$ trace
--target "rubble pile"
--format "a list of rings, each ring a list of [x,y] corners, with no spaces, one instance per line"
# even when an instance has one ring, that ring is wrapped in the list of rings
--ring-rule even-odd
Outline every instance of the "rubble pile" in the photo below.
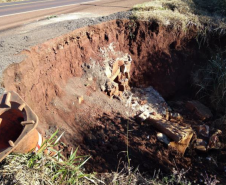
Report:
[[[145,122],[156,128],[158,140],[166,144],[170,147],[173,147],[183,155],[184,154],[192,139],[194,140],[193,148],[202,151],[207,151],[210,149],[219,149],[221,146],[219,139],[220,131],[210,132],[210,127],[203,122],[213,117],[211,111],[204,105],[199,102],[194,100],[186,102],[184,107],[194,115],[200,122],[196,125],[187,124],[182,115],[172,110],[161,95],[151,86],[144,88],[129,87],[130,74],[132,59],[130,55],[126,53],[118,52],[114,52],[114,46],[113,44],[106,48],[102,48],[101,50],[104,57],[105,57],[103,71],[102,75],[104,75],[105,81],[101,86],[102,91],[112,98],[118,99],[123,104],[131,109],[129,116],[135,117],[138,122],[142,124]],[[115,58],[111,56],[117,56]]]
[[[181,153],[184,153],[193,135],[193,130],[187,125],[181,125],[178,123],[183,121],[182,116],[178,113],[172,112],[171,108],[167,104],[163,97],[152,87],[142,88],[130,88],[129,83],[130,75],[130,71],[132,60],[131,56],[129,54],[125,54],[125,55],[121,57],[114,60],[114,59],[105,60],[105,65],[104,69],[107,79],[105,83],[101,88],[110,98],[115,98],[119,100],[124,104],[129,106],[130,109],[132,109],[132,114],[136,119],[137,121],[141,123],[147,120],[153,126],[159,131],[163,133],[162,137],[169,145],[178,149]]]
[[[196,101],[192,100],[194,101],[189,101],[186,103],[186,107],[191,111],[193,111],[195,115],[196,115],[198,119],[203,120],[203,121],[212,117],[213,116],[210,110],[209,109],[209,108],[197,101]]]
[[[121,97],[123,96],[123,92],[130,89],[129,84],[129,78],[130,78],[129,74],[132,60],[130,55],[126,54],[123,58],[117,59],[114,61],[109,61],[109,62],[105,64],[105,73],[108,78],[107,82],[105,84],[105,88],[104,86],[105,91],[111,98],[114,97]]]

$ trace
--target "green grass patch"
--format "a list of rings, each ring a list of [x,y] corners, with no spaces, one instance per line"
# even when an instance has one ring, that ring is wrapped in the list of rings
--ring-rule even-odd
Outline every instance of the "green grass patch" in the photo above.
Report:
[[[61,151],[54,150],[54,147],[60,144],[59,141],[62,135],[57,136],[58,131],[56,131],[50,138],[43,143],[40,149],[37,153],[19,154],[12,154],[8,155],[6,159],[1,163],[3,163],[0,167],[0,174],[5,178],[0,180],[4,183],[4,179],[14,182],[17,184],[29,185],[32,184],[43,184],[47,185],[60,184],[70,185],[83,184],[96,184],[101,181],[95,178],[95,174],[86,174],[84,166],[87,161],[89,160],[90,156],[78,156],[77,154],[78,148],[74,152],[72,149],[70,156],[67,158],[62,155]]]

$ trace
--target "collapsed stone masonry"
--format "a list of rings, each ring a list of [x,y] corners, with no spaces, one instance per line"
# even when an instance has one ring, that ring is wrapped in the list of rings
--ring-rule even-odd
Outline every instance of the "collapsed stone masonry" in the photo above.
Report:
[[[129,76],[131,65],[132,59],[130,55],[126,54],[123,58],[118,59],[114,61],[109,61],[105,66],[105,73],[108,78],[108,79],[105,85],[105,92],[111,97],[115,96],[117,97],[121,97],[122,99],[123,93],[123,92],[130,89],[129,84],[130,74]]]

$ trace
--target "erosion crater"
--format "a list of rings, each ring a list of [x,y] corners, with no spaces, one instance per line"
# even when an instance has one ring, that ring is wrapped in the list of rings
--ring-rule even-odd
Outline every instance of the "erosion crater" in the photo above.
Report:
[[[190,91],[190,80],[191,70],[198,64],[202,62],[198,45],[195,39],[196,32],[191,30],[186,32],[159,25],[155,22],[123,20],[115,20],[79,29],[65,35],[47,41],[22,52],[27,58],[21,63],[12,65],[5,70],[3,84],[6,90],[14,90],[23,97],[26,102],[34,111],[39,116],[40,122],[38,129],[43,135],[48,136],[57,129],[64,131],[63,142],[67,144],[67,147],[62,146],[65,153],[70,152],[70,147],[80,147],[81,154],[88,154],[93,156],[86,168],[91,171],[103,172],[116,170],[120,158],[126,161],[126,156],[122,151],[126,151],[128,122],[131,130],[128,135],[129,149],[133,166],[139,165],[141,170],[152,172],[159,168],[165,171],[174,166],[189,168],[193,159],[184,157],[168,148],[162,143],[157,141],[155,130],[149,125],[139,123],[133,118],[134,114],[130,113],[130,109],[119,99],[112,97],[102,87],[106,81],[102,74],[106,74],[106,61],[119,61],[126,56],[132,61],[129,72],[128,84],[129,88],[147,88],[151,86],[166,99],[172,98],[177,94]],[[113,81],[118,81],[118,75]]]

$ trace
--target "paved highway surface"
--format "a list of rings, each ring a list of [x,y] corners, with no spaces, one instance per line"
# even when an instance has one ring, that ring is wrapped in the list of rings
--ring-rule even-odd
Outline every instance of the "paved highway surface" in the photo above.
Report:
[[[0,3],[0,31],[4,30],[39,20],[49,16],[56,15],[71,13],[85,13],[94,14],[100,16],[104,16],[121,11],[125,11],[130,9],[136,4],[138,4],[149,1],[151,0],[26,0],[24,1],[8,3]]]
[[[8,3],[0,3],[0,17],[15,14],[26,12],[31,12],[37,10],[49,9],[51,8],[67,6],[84,3],[89,2],[94,0],[26,0],[24,1]]]

